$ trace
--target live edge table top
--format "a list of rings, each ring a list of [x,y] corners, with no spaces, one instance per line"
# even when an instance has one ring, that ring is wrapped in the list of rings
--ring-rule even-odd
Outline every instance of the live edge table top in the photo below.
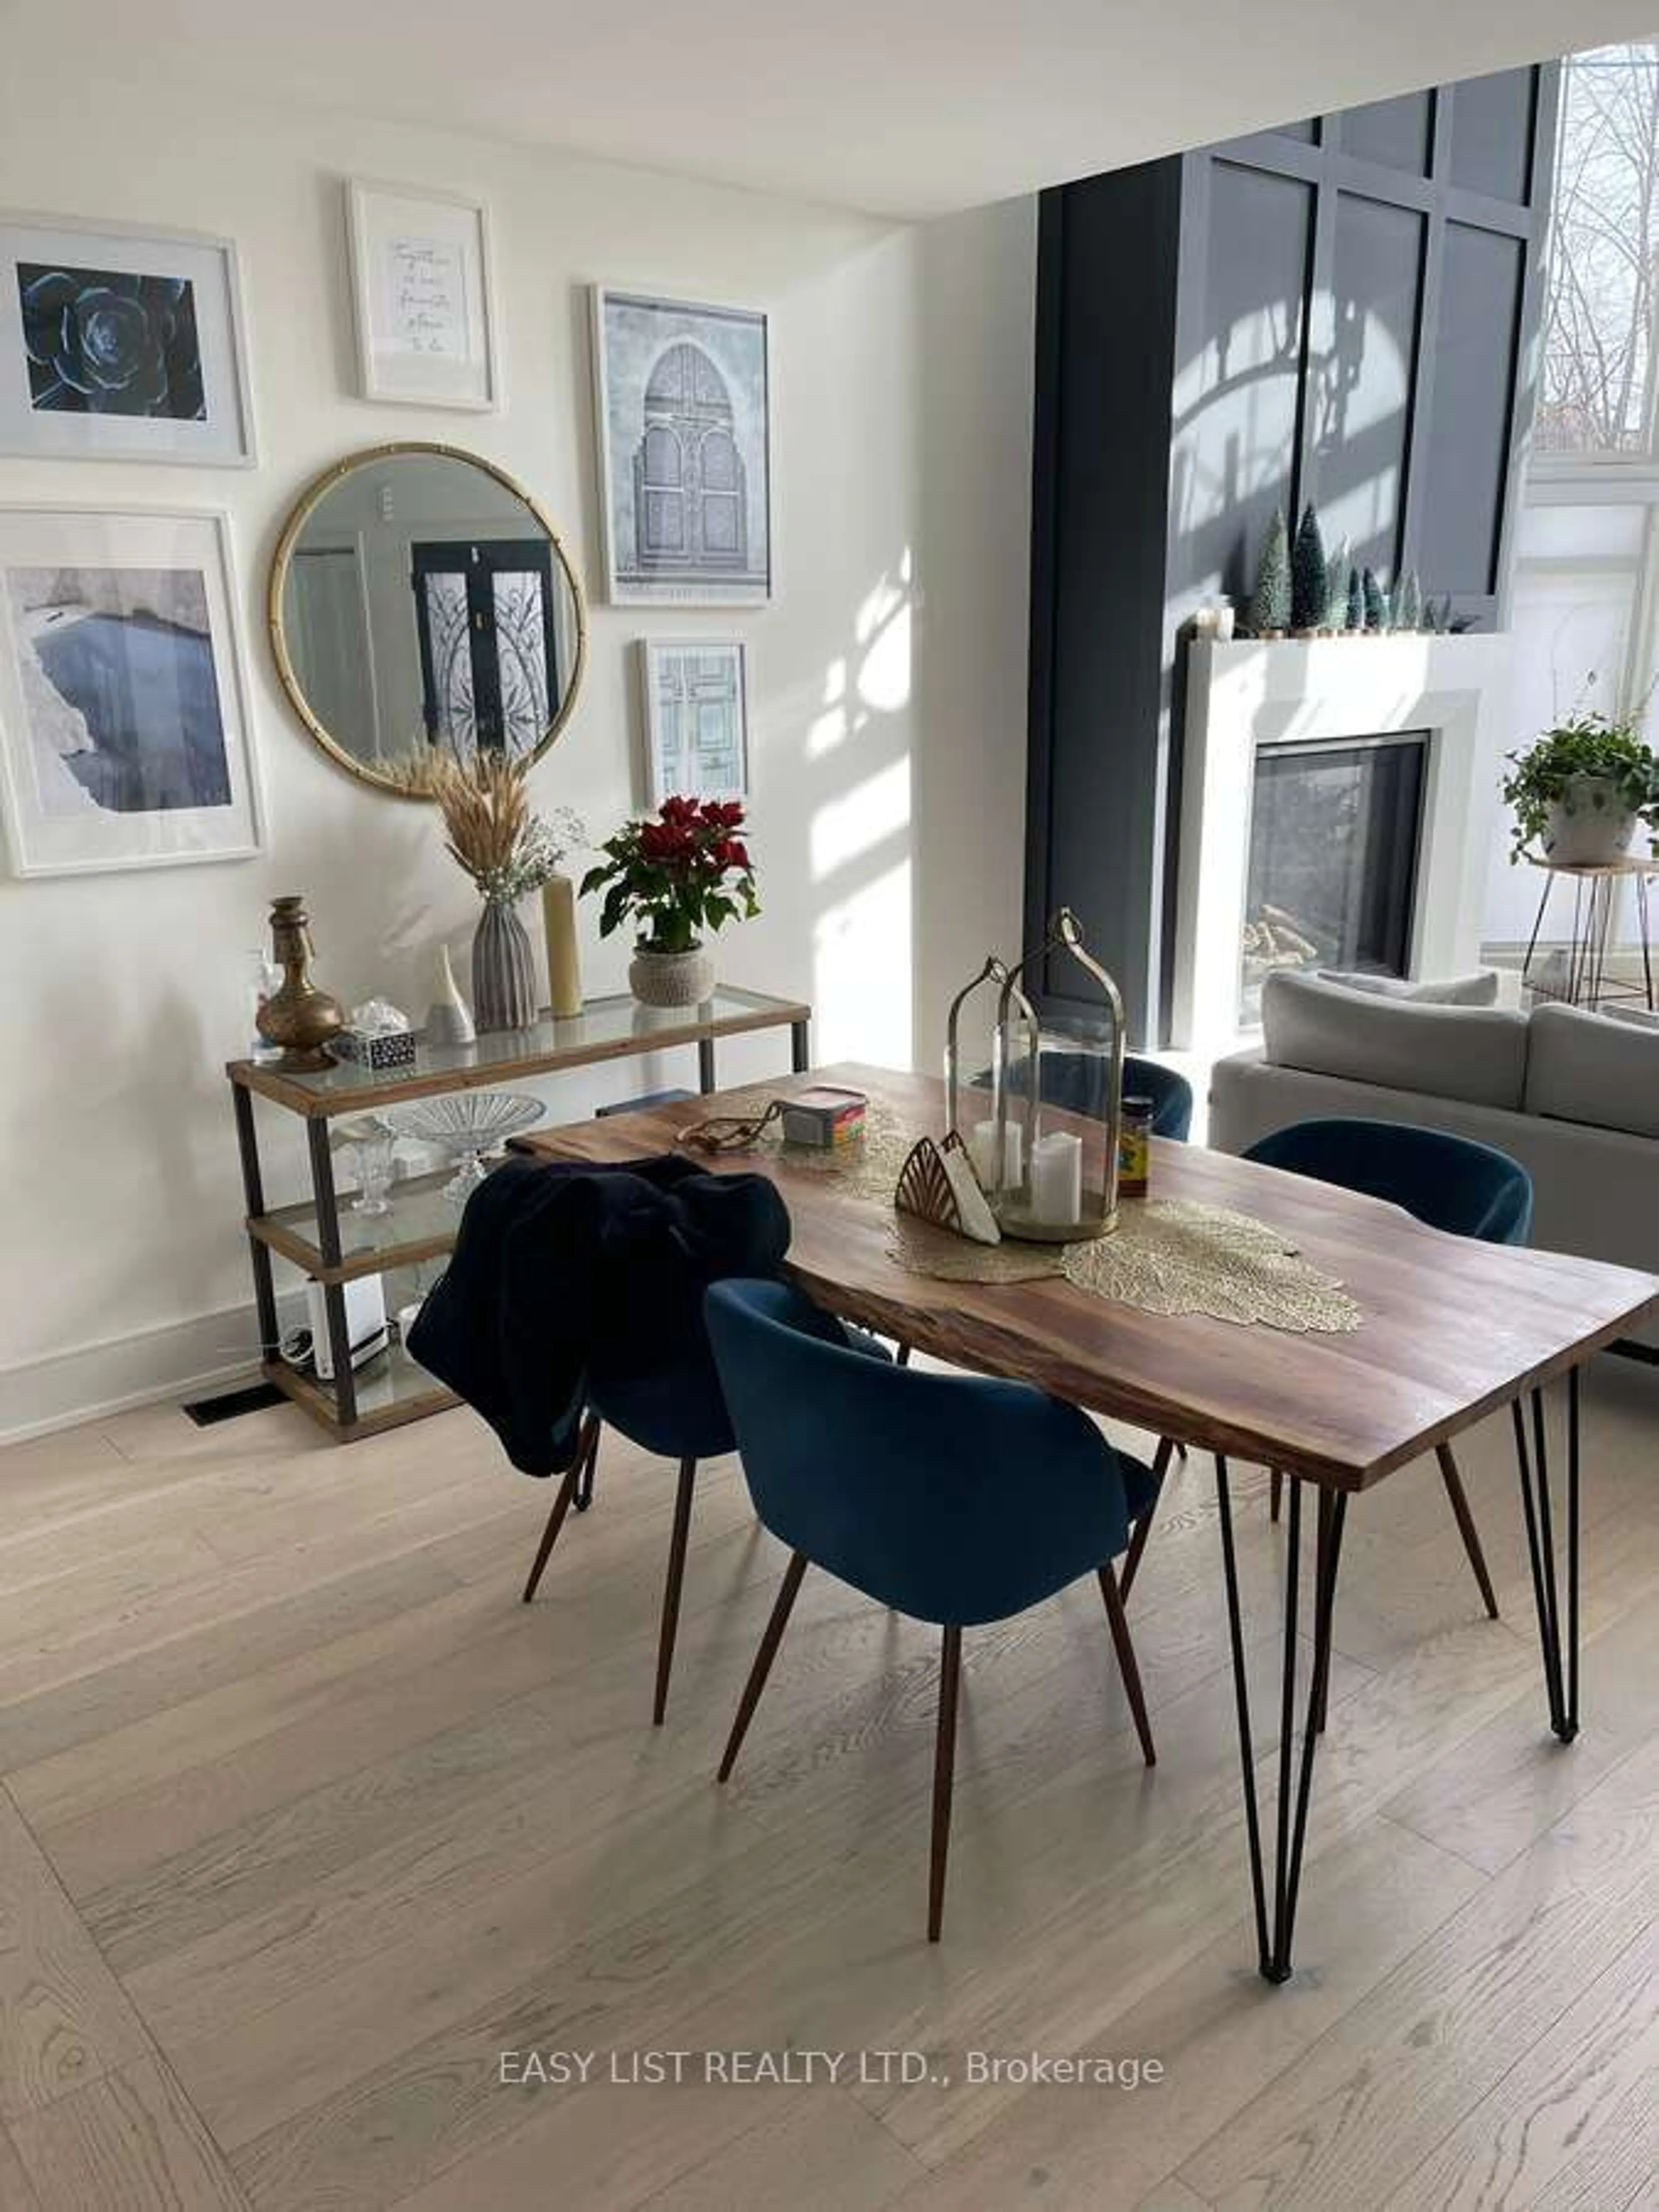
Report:
[[[1061,1398],[1201,1449],[1239,1456],[1348,1492],[1365,1488],[1532,1387],[1547,1382],[1628,1333],[1659,1305],[1659,1278],[1594,1261],[1454,1237],[1421,1224],[1395,1206],[1197,1146],[1153,1140],[1152,1195],[1232,1207],[1279,1228],[1314,1266],[1341,1280],[1363,1310],[1357,1331],[1325,1334],[1146,1313],[1051,1278],[1013,1285],[942,1282],[909,1273],[890,1255],[890,1209],[852,1195],[823,1172],[794,1169],[775,1149],[708,1162],[717,1172],[763,1171],[777,1182],[794,1223],[787,1267],[814,1300],[840,1315],[972,1370],[1034,1381]],[[613,1163],[672,1149],[684,1127],[720,1108],[717,1096],[534,1133],[517,1147],[534,1154]],[[943,1128],[943,1085],[933,1079],[843,1064],[769,1085],[781,1093],[820,1080],[854,1085],[886,1102],[918,1133]]]

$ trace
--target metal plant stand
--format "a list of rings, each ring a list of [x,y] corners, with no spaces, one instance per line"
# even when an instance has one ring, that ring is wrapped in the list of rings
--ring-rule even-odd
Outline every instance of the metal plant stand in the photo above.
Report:
[[[1654,1011],[1656,1004],[1650,925],[1649,884],[1659,872],[1659,860],[1631,857],[1595,865],[1560,865],[1534,856],[1531,864],[1545,871],[1545,880],[1523,965],[1522,982],[1537,997],[1591,1009],[1615,1001],[1637,1000]],[[1643,980],[1640,985],[1608,978],[1607,969],[1620,890],[1627,880],[1633,884]],[[1571,884],[1573,896],[1571,933],[1565,948],[1565,969],[1558,975],[1544,975],[1535,955],[1552,894],[1561,878]]]

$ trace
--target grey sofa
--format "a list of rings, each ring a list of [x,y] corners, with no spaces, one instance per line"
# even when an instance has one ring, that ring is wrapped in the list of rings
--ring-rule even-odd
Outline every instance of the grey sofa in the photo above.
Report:
[[[1264,989],[1262,1045],[1218,1060],[1211,1075],[1209,1143],[1237,1153],[1269,1132],[1305,1118],[1332,1115],[1359,1115],[1442,1128],[1497,1146],[1528,1168],[1534,1184],[1534,1244],[1647,1269],[1659,1268],[1659,1029],[1568,1007],[1542,1004],[1528,1014],[1493,1007],[1419,1003],[1368,995],[1334,981],[1287,973],[1270,977]]]

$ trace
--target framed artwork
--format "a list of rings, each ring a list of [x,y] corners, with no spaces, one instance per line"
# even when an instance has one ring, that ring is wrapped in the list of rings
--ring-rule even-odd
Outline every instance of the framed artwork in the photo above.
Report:
[[[227,516],[210,510],[107,510],[10,507],[0,509],[0,805],[11,867],[22,877],[246,858],[260,849],[261,817]]]
[[[764,605],[772,596],[767,319],[760,313],[647,297],[595,287],[592,296],[595,392],[607,586],[612,603],[722,606]]]
[[[150,460],[189,465],[248,465],[256,459],[235,250],[227,239],[41,217],[0,217],[0,449],[37,458]]]
[[[501,399],[488,215],[479,202],[410,188],[352,179],[348,185],[348,216],[362,397],[374,400],[484,411],[498,408]]]
[[[645,713],[648,804],[654,810],[670,794],[710,799],[744,799],[750,793],[745,647],[736,641],[641,639],[638,647]]]

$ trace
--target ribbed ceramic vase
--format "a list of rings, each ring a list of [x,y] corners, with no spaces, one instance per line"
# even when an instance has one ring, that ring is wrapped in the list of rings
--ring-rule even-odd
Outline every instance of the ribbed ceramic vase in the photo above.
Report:
[[[475,1024],[480,1031],[526,1028],[534,1024],[538,1012],[532,942],[514,906],[500,901],[487,901],[472,941],[472,976]]]

